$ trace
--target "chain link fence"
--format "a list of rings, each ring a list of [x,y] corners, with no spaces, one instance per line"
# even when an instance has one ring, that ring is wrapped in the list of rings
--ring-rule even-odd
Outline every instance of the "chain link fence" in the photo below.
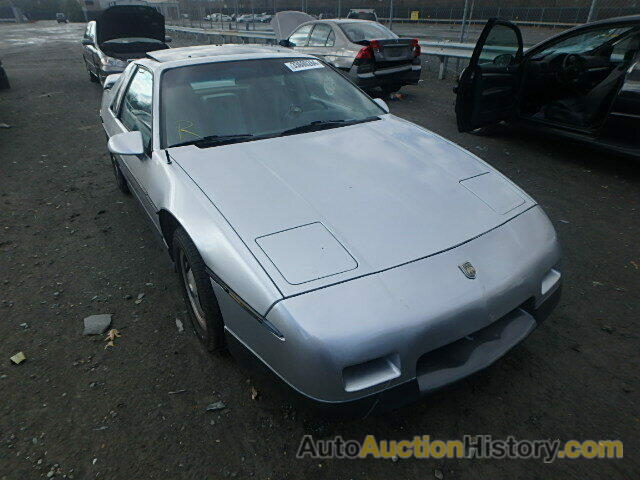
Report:
[[[179,0],[170,2],[155,3],[165,16],[168,24],[177,26],[210,29],[235,35],[203,38],[199,41],[252,43],[273,42],[273,32],[269,22],[274,12],[290,10],[303,11],[317,18],[345,18],[351,9],[373,9],[381,23],[386,25],[399,35],[417,38],[422,42],[475,44],[484,24],[489,18],[496,17],[516,22],[521,28],[525,45],[533,45],[565,29],[591,21],[623,16],[640,14],[640,0],[589,0],[572,2],[571,6],[564,5],[568,1],[552,0],[455,0],[436,3],[419,0],[235,0]],[[463,58],[441,64],[434,61],[424,63],[424,71],[443,75],[441,69],[455,74],[467,63]]]
[[[165,5],[165,15],[168,21],[195,27],[207,20],[219,20],[221,17],[228,22],[234,23],[239,18],[241,23],[265,23],[260,21],[278,11],[291,10],[303,11],[317,17],[328,18],[338,18],[347,16],[350,10],[363,8],[374,9],[379,19],[387,23],[392,15],[394,24],[427,24],[431,23],[452,24],[461,24],[466,12],[466,18],[471,23],[483,22],[492,17],[498,17],[516,22],[523,25],[555,27],[567,27],[584,23],[588,21],[636,14],[640,14],[640,1],[609,0],[573,2],[571,6],[563,5],[569,2],[551,0],[531,1],[459,0],[438,3],[415,0],[328,0],[320,1],[310,0],[180,0],[173,2],[158,2],[149,0],[150,4]],[[257,21],[251,22],[251,15],[256,15]]]

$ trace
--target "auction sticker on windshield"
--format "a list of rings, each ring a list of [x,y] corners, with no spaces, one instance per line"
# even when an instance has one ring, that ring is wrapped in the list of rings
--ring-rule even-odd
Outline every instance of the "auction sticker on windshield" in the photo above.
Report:
[[[304,59],[306,60],[301,60],[289,62],[285,62],[285,64],[290,70],[294,72],[312,69],[320,68],[324,68],[323,64],[317,60],[309,59]]]

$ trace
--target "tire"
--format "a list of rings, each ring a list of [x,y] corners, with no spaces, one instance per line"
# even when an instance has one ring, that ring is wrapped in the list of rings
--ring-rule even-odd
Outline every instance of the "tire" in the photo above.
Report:
[[[225,348],[224,331],[224,324],[221,312],[202,259],[197,249],[184,229],[178,227],[174,233],[172,245],[174,258],[179,280],[189,315],[190,321],[195,334],[207,350],[212,352]]]
[[[122,193],[129,195],[131,193],[126,179],[123,174],[114,156],[111,154],[110,156],[115,177],[118,188]]]
[[[383,95],[387,96],[393,93],[397,92],[401,89],[402,85],[388,85],[386,86],[382,86],[381,88]]]
[[[4,89],[8,89],[10,88],[10,84],[6,73],[4,69],[5,68],[0,67],[0,90]]]

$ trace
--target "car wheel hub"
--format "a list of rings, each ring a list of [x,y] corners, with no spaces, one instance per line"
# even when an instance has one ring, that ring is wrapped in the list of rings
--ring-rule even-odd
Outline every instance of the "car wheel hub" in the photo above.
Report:
[[[181,257],[180,262],[181,268],[181,272],[188,299],[196,319],[203,330],[207,331],[207,326],[204,313],[199,298],[199,294],[194,274],[184,253],[185,252],[181,252]]]

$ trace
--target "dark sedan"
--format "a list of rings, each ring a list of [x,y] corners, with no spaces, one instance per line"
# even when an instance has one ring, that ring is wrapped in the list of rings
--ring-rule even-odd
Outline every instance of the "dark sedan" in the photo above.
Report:
[[[83,46],[83,56],[90,80],[103,82],[108,75],[122,72],[130,60],[141,58],[145,56],[147,52],[169,48],[166,43],[171,40],[165,36],[165,18],[158,11],[151,7],[136,5],[118,5],[106,9],[97,20],[88,23],[82,42]]]
[[[520,29],[512,23],[497,19],[490,20],[485,27],[476,46],[469,65],[461,75],[457,89],[456,113],[459,131],[470,131],[508,121],[525,125],[529,128],[587,143],[612,151],[640,157],[640,143],[636,136],[640,128],[640,16],[628,16],[589,23],[566,31],[524,51]]]

